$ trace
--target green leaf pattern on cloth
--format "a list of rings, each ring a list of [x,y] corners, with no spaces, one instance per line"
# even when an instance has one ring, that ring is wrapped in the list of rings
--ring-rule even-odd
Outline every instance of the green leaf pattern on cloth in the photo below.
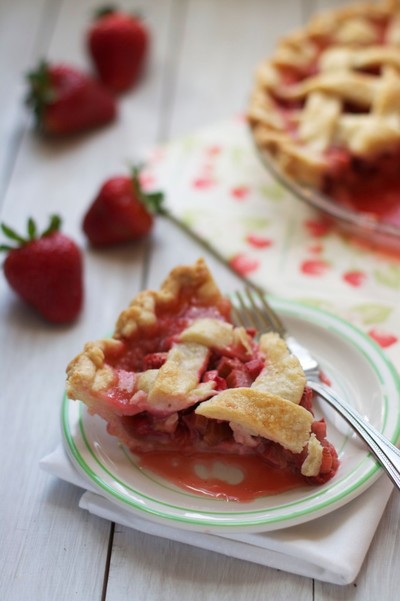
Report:
[[[379,283],[395,290],[400,290],[400,261],[399,264],[393,264],[387,265],[375,271],[375,277],[378,283]]]
[[[393,312],[393,308],[376,303],[362,303],[364,304],[357,305],[353,308],[354,312],[359,314],[362,321],[365,325],[381,324],[385,322],[390,316]]]

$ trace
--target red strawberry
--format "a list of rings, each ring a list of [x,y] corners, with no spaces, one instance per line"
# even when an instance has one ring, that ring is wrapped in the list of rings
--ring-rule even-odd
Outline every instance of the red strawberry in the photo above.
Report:
[[[59,231],[61,221],[58,216],[52,216],[48,227],[40,237],[36,237],[36,226],[31,218],[28,222],[28,237],[24,239],[3,223],[1,226],[3,233],[9,238],[20,245],[16,247],[1,244],[0,249],[8,252],[4,265],[4,271],[7,281],[17,294],[27,303],[33,307],[45,318],[49,321],[57,323],[69,322],[75,319],[80,311],[83,300],[82,258],[80,249],[72,240]]]
[[[142,70],[147,53],[149,42],[149,33],[141,20],[135,16],[112,8],[107,8],[97,12],[97,17],[87,34],[87,42],[89,53],[94,63],[101,81],[112,90],[116,92],[126,91],[136,83]]]
[[[135,240],[148,234],[153,226],[153,213],[164,213],[162,206],[163,196],[160,192],[146,193],[142,190],[139,180],[139,170],[134,168],[131,176],[118,176],[110,178],[104,183],[86,214],[83,221],[83,229],[92,245],[102,247]]]
[[[45,133],[50,134],[63,135],[76,133],[102,125],[112,121],[116,115],[116,106],[114,98],[108,90],[92,78],[73,67],[64,64],[52,65],[42,62],[36,70],[28,74],[30,89],[25,102],[33,109],[38,128]]]

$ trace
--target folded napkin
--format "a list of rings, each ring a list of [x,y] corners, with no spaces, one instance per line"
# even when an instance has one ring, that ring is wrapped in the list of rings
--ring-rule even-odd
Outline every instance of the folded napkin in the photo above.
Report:
[[[64,448],[60,445],[56,450],[41,460],[40,465],[46,472],[71,483],[85,490],[79,502],[80,507],[100,517],[145,533],[192,545],[229,556],[308,577],[335,584],[346,585],[354,581],[361,567],[393,487],[384,475],[363,494],[343,507],[323,517],[305,524],[267,533],[244,533],[217,535],[194,532],[152,522],[121,508],[98,493],[89,482],[78,473],[65,453]]]

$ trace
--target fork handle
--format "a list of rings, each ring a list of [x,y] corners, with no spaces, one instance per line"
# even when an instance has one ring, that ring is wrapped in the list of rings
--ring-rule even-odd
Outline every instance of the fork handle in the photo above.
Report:
[[[386,471],[389,477],[400,491],[400,450],[381,434],[376,428],[366,421],[356,410],[346,403],[328,387],[320,382],[308,381],[307,385],[330,404],[352,427],[366,443],[372,453]]]

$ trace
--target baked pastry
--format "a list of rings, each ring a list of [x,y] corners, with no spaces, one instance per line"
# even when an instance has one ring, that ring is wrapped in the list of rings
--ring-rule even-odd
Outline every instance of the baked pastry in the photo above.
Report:
[[[254,331],[233,325],[230,319],[230,302],[222,296],[204,261],[200,258],[194,265],[176,267],[168,276],[158,291],[143,290],[119,316],[113,337],[86,344],[84,351],[71,361],[67,369],[67,393],[69,398],[83,400],[91,414],[99,414],[107,423],[108,432],[116,437],[134,453],[166,452],[177,451],[183,454],[221,452],[225,454],[257,455],[266,461],[297,472],[309,483],[324,483],[334,475],[338,466],[337,452],[326,439],[325,423],[314,419],[311,407],[311,392],[307,387],[304,373],[296,357],[290,354],[284,341],[275,333],[263,334],[257,343]]]
[[[261,64],[257,72],[248,112],[248,118],[256,144],[261,153],[266,153],[284,174],[299,183],[317,189],[345,206],[370,214],[380,220],[400,225],[400,174],[398,168],[400,153],[400,2],[387,0],[378,4],[356,4],[316,17],[303,29],[293,33],[280,41],[273,56]]]

